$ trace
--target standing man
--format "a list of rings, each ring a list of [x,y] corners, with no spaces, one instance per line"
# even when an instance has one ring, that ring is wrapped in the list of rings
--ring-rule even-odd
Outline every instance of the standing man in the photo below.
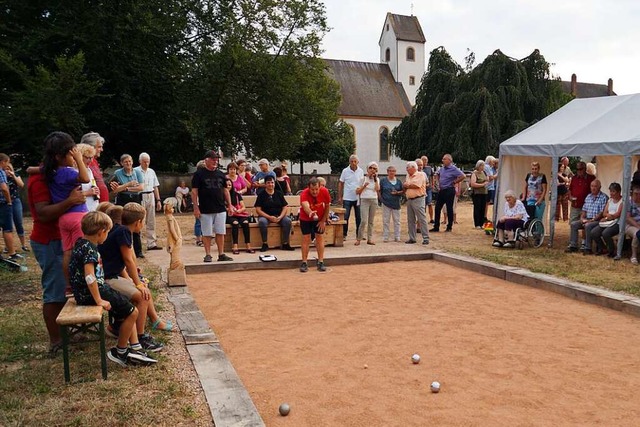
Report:
[[[454,221],[454,202],[456,195],[455,185],[465,180],[465,174],[453,164],[452,156],[449,154],[445,154],[442,159],[443,165],[439,171],[439,191],[435,211],[435,222],[434,227],[429,231],[434,232],[439,232],[441,211],[443,206],[446,205],[448,217],[448,222],[446,232],[451,232]]]
[[[161,201],[158,188],[159,184],[156,173],[150,166],[150,156],[145,151],[139,155],[139,161],[140,165],[134,169],[142,173],[144,186],[142,198],[142,204],[145,208],[146,212],[146,228],[147,250],[160,250],[163,248],[157,245],[157,237],[155,231],[155,211],[162,209]]]
[[[586,163],[581,161],[577,163],[576,173],[571,180],[569,187],[569,198],[571,202],[570,215],[570,223],[579,220],[585,200],[590,193],[590,184],[595,178],[595,176],[586,174]]]
[[[82,136],[81,142],[90,145],[96,150],[93,158],[87,167],[92,171],[95,183],[99,190],[99,202],[109,202],[109,192],[105,182],[97,159],[102,155],[105,139],[95,132],[90,132]]]
[[[276,176],[275,172],[269,170],[269,164],[268,159],[264,158],[259,160],[258,164],[260,169],[252,178],[252,182],[251,187],[256,189],[256,196],[265,191],[266,185],[266,177],[269,176],[273,177],[275,183]]]
[[[323,236],[327,222],[331,200],[330,194],[326,187],[321,187],[317,177],[312,177],[309,181],[308,188],[303,191],[300,196],[301,209],[300,212],[300,227],[303,236],[301,250],[302,250],[302,263],[300,267],[300,272],[308,272],[308,267],[307,260],[311,241],[315,236],[315,242],[318,255],[317,270],[323,272],[327,270],[324,264],[324,240]]]
[[[344,238],[347,239],[348,230],[348,226],[351,210],[353,208],[355,215],[356,231],[360,228],[361,216],[356,189],[363,180],[364,176],[364,171],[358,167],[359,159],[355,154],[350,156],[349,161],[349,166],[343,169],[339,180],[338,191],[338,203],[342,202],[345,209],[345,222],[343,229]]]
[[[407,200],[407,222],[409,238],[405,243],[410,244],[416,243],[416,219],[419,223],[422,236],[422,245],[429,245],[429,239],[425,208],[426,186],[426,178],[425,174],[418,170],[417,162],[411,161],[406,165],[407,175],[403,186]]]
[[[192,194],[194,206],[194,218],[199,218],[201,223],[203,244],[205,251],[204,262],[212,262],[211,251],[211,240],[215,233],[215,240],[218,250],[218,261],[232,261],[233,259],[224,253],[224,237],[226,233],[226,220],[227,212],[232,206],[229,192],[226,186],[226,175],[218,169],[219,155],[215,150],[208,150],[204,158],[204,168],[197,169],[192,178]]]
[[[59,327],[55,321],[66,302],[65,290],[66,286],[66,279],[63,273],[63,253],[60,232],[58,226],[58,218],[71,207],[85,203],[86,199],[79,185],[72,191],[67,199],[53,205],[50,193],[44,174],[37,173],[29,176],[27,190],[29,207],[33,218],[33,226],[30,238],[30,244],[36,259],[42,271],[41,284],[43,293],[42,298],[42,314],[49,337],[49,355],[54,356],[62,347],[62,340]]]
[[[423,165],[423,172],[427,178],[426,185],[426,197],[425,202],[428,212],[431,225],[434,223],[433,216],[433,207],[432,203],[433,199],[433,184],[434,170],[432,166],[428,164],[428,157],[425,155],[421,157]]]

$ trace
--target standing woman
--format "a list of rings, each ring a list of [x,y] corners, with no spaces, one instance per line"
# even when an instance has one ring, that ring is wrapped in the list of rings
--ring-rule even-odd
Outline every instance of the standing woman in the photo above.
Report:
[[[496,181],[498,176],[497,165],[497,159],[490,155],[485,158],[485,173],[489,181],[489,185],[487,187],[488,192],[487,199],[484,216],[485,221],[488,221],[488,209],[489,205],[493,205],[495,202],[495,189]]]
[[[487,204],[488,188],[490,182],[484,170],[485,168],[485,162],[482,160],[478,160],[472,174],[471,173],[470,185],[473,190],[472,198],[473,204],[473,213],[474,227],[477,229],[481,229],[485,219],[485,211]]]
[[[560,221],[562,215],[562,220],[566,222],[568,219],[569,186],[570,180],[566,172],[566,166],[562,163],[558,164],[557,179],[557,201],[555,215],[555,221]]]
[[[545,201],[545,197],[547,190],[547,180],[545,175],[540,173],[540,163],[535,161],[531,163],[531,173],[527,174],[522,199],[530,218],[536,218],[541,219],[543,218],[546,205]]]
[[[382,201],[383,215],[383,242],[389,242],[390,220],[392,221],[394,230],[394,242],[400,242],[400,225],[401,197],[404,192],[403,183],[396,176],[396,168],[392,165],[387,168],[387,176],[380,181],[380,200]]]
[[[366,174],[363,178],[359,187],[356,188],[356,193],[360,199],[361,223],[357,231],[357,238],[355,244],[357,246],[363,238],[365,225],[367,228],[367,244],[371,245],[375,245],[372,237],[375,214],[378,202],[378,193],[380,190],[380,182],[378,176],[378,164],[375,162],[369,162]]]
[[[21,177],[15,173],[14,169],[11,163],[7,163],[5,170],[7,181],[12,203],[12,216],[15,229],[21,243],[22,251],[27,252],[30,250],[26,245],[23,223],[23,207],[19,192],[24,187],[24,183]]]

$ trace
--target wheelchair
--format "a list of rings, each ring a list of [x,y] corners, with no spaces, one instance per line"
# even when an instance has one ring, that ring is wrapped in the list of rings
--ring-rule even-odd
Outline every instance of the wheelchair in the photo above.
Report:
[[[526,243],[530,247],[538,248],[543,244],[545,235],[544,224],[539,218],[532,218],[527,221],[524,226],[515,230],[514,239],[516,248],[523,249]]]

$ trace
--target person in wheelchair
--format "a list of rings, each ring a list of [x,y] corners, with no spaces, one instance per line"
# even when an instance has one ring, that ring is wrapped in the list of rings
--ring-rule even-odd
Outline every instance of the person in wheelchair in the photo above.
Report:
[[[523,203],[518,200],[514,191],[508,190],[505,195],[504,215],[497,220],[496,233],[492,246],[496,247],[515,248],[515,231],[519,228],[523,228],[526,221],[528,220],[529,216]]]

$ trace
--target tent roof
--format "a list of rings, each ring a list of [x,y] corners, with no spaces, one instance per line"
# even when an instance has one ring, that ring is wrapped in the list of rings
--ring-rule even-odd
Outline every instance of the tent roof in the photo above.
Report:
[[[640,154],[640,94],[583,99],[575,99],[537,123],[505,141],[500,146],[500,155],[533,156],[548,156],[552,157],[571,156],[624,155]]]

